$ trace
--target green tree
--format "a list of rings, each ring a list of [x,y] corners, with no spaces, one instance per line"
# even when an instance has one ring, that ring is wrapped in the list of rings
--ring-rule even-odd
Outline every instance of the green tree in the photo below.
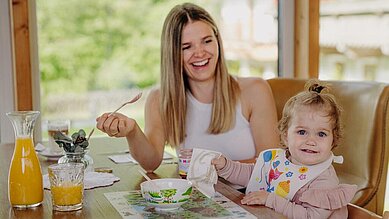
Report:
[[[135,86],[142,87],[149,86],[156,83],[159,77],[160,34],[163,21],[162,17],[166,15],[172,6],[183,1],[129,0],[118,0],[114,1],[104,0],[69,0],[65,1],[55,0],[37,0],[39,48],[41,78],[43,95],[50,92],[84,92],[88,90],[102,89],[123,88]]]

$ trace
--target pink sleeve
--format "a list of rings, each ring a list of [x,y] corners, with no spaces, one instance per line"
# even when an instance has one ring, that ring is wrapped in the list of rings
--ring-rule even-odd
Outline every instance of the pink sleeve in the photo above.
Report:
[[[329,217],[332,213],[332,211],[324,209],[311,206],[301,205],[299,205],[284,198],[273,193],[270,193],[266,201],[265,205],[268,207],[273,209],[277,212],[281,213],[289,218],[297,219],[312,218],[329,218]]]
[[[250,179],[254,166],[254,164],[241,163],[236,161],[233,161],[227,158],[226,159],[226,163],[225,167],[217,171],[218,175],[221,177],[234,184],[240,185],[246,187]]]
[[[286,216],[289,218],[327,218],[331,216],[331,218],[347,218],[347,204],[354,197],[356,190],[356,185],[351,185],[339,184],[334,168],[331,166],[315,179],[300,189],[293,198],[292,202],[273,193],[269,194],[267,199],[265,205]]]

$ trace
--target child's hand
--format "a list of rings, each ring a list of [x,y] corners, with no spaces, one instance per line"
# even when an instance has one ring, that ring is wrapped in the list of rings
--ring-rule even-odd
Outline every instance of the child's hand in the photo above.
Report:
[[[223,168],[226,164],[226,158],[222,155],[218,158],[216,158],[212,159],[211,164],[214,165],[215,165],[216,170],[219,170]]]
[[[251,205],[265,205],[267,198],[269,194],[268,192],[261,190],[262,191],[258,191],[252,192],[245,196],[241,201],[242,204]]]

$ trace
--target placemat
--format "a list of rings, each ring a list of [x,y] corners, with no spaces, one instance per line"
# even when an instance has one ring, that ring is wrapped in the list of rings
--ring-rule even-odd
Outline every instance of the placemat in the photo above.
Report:
[[[147,218],[210,218],[227,219],[244,218],[255,219],[256,217],[244,209],[221,194],[217,192],[213,198],[209,198],[194,188],[191,199],[177,210],[171,211],[158,211],[153,207],[148,205],[143,198],[140,190],[105,193],[104,194],[105,196],[124,219]]]

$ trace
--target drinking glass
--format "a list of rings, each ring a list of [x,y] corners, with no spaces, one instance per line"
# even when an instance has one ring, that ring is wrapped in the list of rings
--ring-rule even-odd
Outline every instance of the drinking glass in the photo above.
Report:
[[[192,155],[192,153],[193,149],[186,149],[182,148],[180,149],[179,150],[178,156],[179,164],[179,174],[181,177],[182,178],[186,179],[188,172]]]
[[[82,208],[83,199],[84,175],[84,165],[81,163],[64,163],[62,164],[54,164],[49,166],[48,169],[51,193],[52,200],[53,210],[60,211],[71,211],[78,210]]]
[[[63,153],[63,149],[58,146],[53,137],[56,132],[59,131],[66,135],[68,135],[70,126],[70,121],[68,120],[50,120],[47,122],[48,138],[48,149],[50,154],[61,154]]]

